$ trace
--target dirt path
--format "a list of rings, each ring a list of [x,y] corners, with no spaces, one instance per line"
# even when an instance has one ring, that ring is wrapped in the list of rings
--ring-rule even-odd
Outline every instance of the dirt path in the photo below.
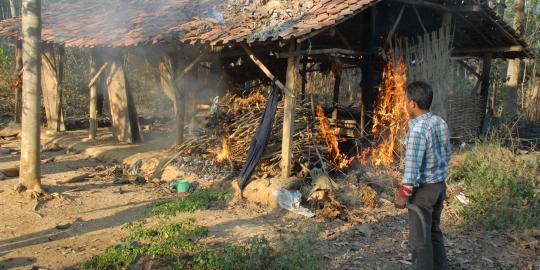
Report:
[[[64,146],[69,145],[70,154],[65,154],[65,148],[56,152],[44,152],[44,159],[56,157],[54,161],[43,165],[43,182],[49,194],[60,193],[64,199],[54,199],[37,204],[27,197],[12,191],[17,179],[0,180],[0,269],[29,269],[33,266],[38,266],[42,269],[59,269],[74,268],[92,256],[121,241],[125,234],[123,227],[127,223],[147,218],[152,222],[147,205],[159,200],[176,196],[161,185],[115,185],[110,171],[114,163],[136,153],[167,148],[171,139],[157,134],[146,134],[147,143],[133,146],[117,145],[108,139],[109,133],[100,130],[102,142],[98,145],[80,142],[85,136],[85,132],[75,132],[67,136],[52,139]],[[173,218],[179,220],[192,217],[200,224],[208,227],[210,232],[209,241],[216,243],[239,243],[255,235],[263,235],[272,240],[296,230],[312,230],[318,225],[321,229],[320,238],[314,247],[315,252],[326,260],[330,269],[409,269],[406,261],[410,259],[407,244],[407,212],[395,210],[389,201],[381,200],[379,207],[375,209],[353,209],[354,221],[328,220],[316,218],[309,219],[281,210],[275,211],[253,203],[234,202],[222,208],[214,209],[179,215]],[[448,253],[452,269],[520,269],[530,264],[540,269],[537,256],[531,250],[518,250],[506,234],[479,230],[471,231],[462,228],[451,211],[445,211],[443,226],[446,233]],[[15,154],[0,157],[0,169],[18,165],[19,155]],[[65,184],[65,180],[88,173],[96,176],[87,181],[79,183]],[[17,152],[17,140],[5,146]]]

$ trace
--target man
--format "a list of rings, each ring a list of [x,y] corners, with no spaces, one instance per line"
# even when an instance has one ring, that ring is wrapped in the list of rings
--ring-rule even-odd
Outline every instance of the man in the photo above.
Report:
[[[410,117],[409,128],[405,142],[406,146],[405,165],[400,191],[396,195],[395,206],[401,209],[405,208],[407,203],[411,203],[419,207],[426,223],[426,228],[422,228],[421,220],[417,213],[409,210],[409,244],[412,250],[413,269],[429,270],[434,269],[444,269],[448,268],[443,236],[440,227],[440,219],[446,192],[446,185],[444,181],[447,175],[448,164],[451,154],[451,147],[449,139],[449,131],[447,125],[443,119],[429,112],[433,97],[433,91],[429,84],[422,82],[413,82],[406,87],[406,101],[405,108]],[[426,239],[423,234],[423,229],[427,230]]]

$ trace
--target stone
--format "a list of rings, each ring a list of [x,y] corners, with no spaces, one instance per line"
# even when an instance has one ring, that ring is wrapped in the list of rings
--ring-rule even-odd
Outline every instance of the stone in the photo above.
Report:
[[[362,224],[357,226],[357,231],[365,235],[368,239],[372,237],[371,236],[373,232],[369,224]]]

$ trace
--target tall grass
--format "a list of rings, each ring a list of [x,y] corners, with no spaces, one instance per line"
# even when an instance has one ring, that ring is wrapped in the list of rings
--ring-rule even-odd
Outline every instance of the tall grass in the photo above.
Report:
[[[536,176],[538,165],[529,163],[513,151],[517,146],[511,137],[492,133],[483,140],[475,143],[470,150],[465,151],[454,157],[451,163],[449,171],[449,181],[463,183],[465,195],[471,200],[469,204],[461,206],[459,212],[469,224],[481,225],[489,229],[512,229],[523,230],[529,228],[540,227],[540,184]]]

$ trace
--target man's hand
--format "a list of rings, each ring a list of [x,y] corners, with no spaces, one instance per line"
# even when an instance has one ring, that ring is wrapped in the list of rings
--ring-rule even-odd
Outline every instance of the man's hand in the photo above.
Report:
[[[404,209],[406,207],[407,199],[409,198],[401,196],[398,192],[397,194],[396,192],[394,202],[396,208],[400,209]]]
[[[400,209],[404,209],[406,206],[406,204],[408,199],[412,194],[413,187],[408,185],[402,185],[400,188],[399,192],[395,194],[395,198],[394,203],[396,208]]]

